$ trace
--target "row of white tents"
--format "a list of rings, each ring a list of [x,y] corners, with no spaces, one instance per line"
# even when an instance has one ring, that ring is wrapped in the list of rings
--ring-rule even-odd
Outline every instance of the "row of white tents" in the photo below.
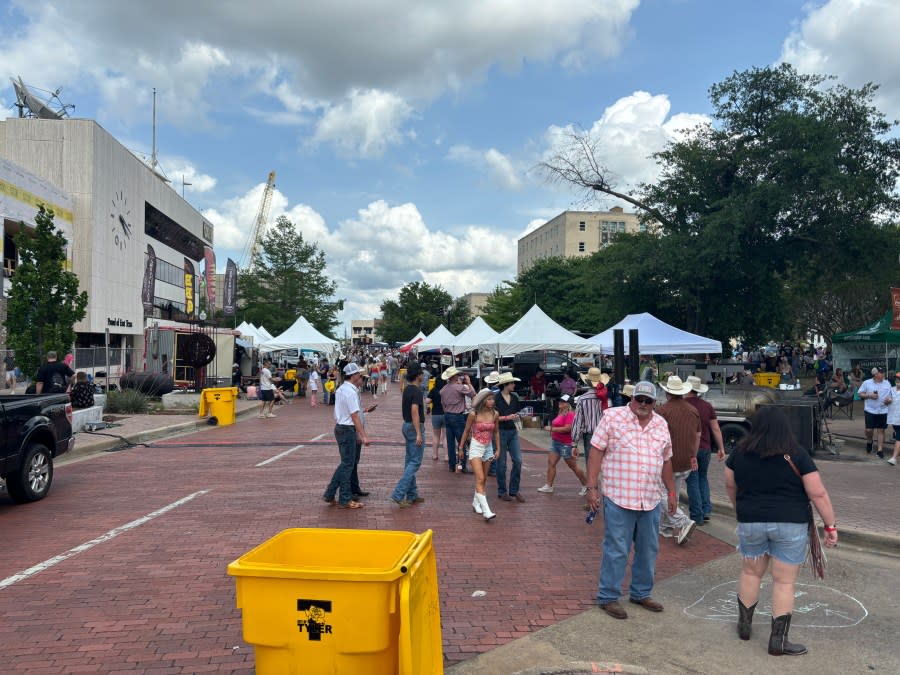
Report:
[[[477,349],[487,351],[498,357],[505,357],[532,350],[553,350],[587,354],[598,353],[612,354],[614,329],[622,329],[625,333],[625,351],[630,351],[629,329],[638,329],[639,354],[716,354],[722,352],[721,342],[693,334],[667,324],[648,313],[628,315],[616,325],[590,338],[583,338],[559,325],[543,312],[538,305],[534,305],[520,320],[499,334],[478,317],[456,337],[442,324],[427,336],[420,333],[400,348],[402,352],[415,348],[418,352],[449,349],[454,355]]]
[[[427,336],[420,333],[402,347],[401,352],[415,349],[419,352],[448,349],[455,355],[479,349],[500,357],[513,356],[521,352],[536,350],[553,350],[587,354],[600,353],[611,354],[613,350],[613,330],[620,329],[625,330],[625,350],[630,352],[629,329],[638,329],[639,349],[640,354],[669,354],[722,353],[721,342],[693,334],[669,325],[647,313],[627,315],[621,322],[590,338],[583,338],[559,325],[543,312],[538,305],[534,306],[510,327],[498,334],[480,317],[476,317],[465,330],[455,336],[442,324]],[[266,330],[245,322],[236,328],[243,338],[250,338],[254,347],[266,352],[294,349],[309,350],[327,354],[336,350],[339,344],[313,327],[304,317],[300,316],[286,331],[273,338]]]

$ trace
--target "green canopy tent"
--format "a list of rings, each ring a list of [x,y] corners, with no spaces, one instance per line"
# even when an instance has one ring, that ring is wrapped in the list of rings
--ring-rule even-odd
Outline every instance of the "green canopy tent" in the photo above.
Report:
[[[835,368],[840,367],[847,371],[858,363],[867,377],[872,366],[884,367],[887,373],[899,371],[898,360],[900,360],[900,330],[891,330],[892,312],[888,311],[883,317],[868,326],[855,330],[836,334],[832,336],[834,363]]]

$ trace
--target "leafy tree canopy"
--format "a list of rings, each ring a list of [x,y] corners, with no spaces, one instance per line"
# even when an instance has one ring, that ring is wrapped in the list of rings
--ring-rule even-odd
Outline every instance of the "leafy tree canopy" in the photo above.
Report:
[[[7,343],[16,353],[16,361],[25,373],[34,375],[47,351],[57,351],[61,356],[71,349],[75,339],[74,324],[85,317],[88,298],[86,291],[78,291],[78,278],[74,273],[66,270],[66,239],[53,223],[54,212],[40,204],[35,220],[34,231],[26,231],[24,225],[14,240],[19,254],[19,262],[11,282],[7,306]]]
[[[274,335],[284,332],[301,314],[321,333],[332,336],[338,323],[337,312],[343,309],[343,300],[333,300],[337,285],[327,274],[325,256],[316,243],[306,242],[302,234],[288,218],[280,215],[273,226],[265,234],[251,264],[251,269],[241,271],[238,281],[239,308],[237,312],[241,319],[264,327]]]
[[[440,286],[432,286],[425,282],[410,282],[400,289],[397,300],[389,299],[384,300],[381,305],[382,321],[378,331],[383,340],[390,344],[407,341],[420,331],[427,335],[442,323],[454,334],[458,334],[470,323],[471,319],[466,302],[461,298],[454,300],[450,294]]]

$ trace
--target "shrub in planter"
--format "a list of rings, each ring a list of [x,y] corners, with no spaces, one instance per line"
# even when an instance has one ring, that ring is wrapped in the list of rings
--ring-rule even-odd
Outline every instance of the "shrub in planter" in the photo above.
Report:
[[[110,391],[107,395],[105,410],[107,413],[143,414],[147,412],[149,407],[149,399],[147,395],[136,390],[132,389],[124,389],[120,391]]]

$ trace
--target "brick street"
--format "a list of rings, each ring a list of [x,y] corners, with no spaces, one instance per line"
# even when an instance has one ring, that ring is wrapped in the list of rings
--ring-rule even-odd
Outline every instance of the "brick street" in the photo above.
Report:
[[[396,383],[367,422],[374,444],[364,450],[359,472],[363,488],[371,491],[366,508],[354,511],[329,507],[320,497],[338,461],[331,407],[311,408],[304,398],[277,409],[277,419],[252,419],[119,452],[105,453],[57,468],[52,492],[43,502],[17,507],[0,495],[0,526],[5,544],[0,551],[0,581],[30,570],[0,590],[0,643],[6,646],[6,668],[18,673],[137,673],[253,672],[253,648],[242,641],[240,612],[235,607],[234,580],[226,575],[226,564],[289,526],[422,531],[432,528],[438,564],[445,664],[453,664],[579,613],[593,606],[599,565],[602,518],[586,526],[576,477],[563,466],[552,496],[535,492],[544,481],[545,452],[525,442],[524,504],[500,502],[490,481],[487,493],[498,518],[488,523],[470,509],[474,478],[450,473],[445,460],[432,462],[430,421],[425,459],[417,477],[425,503],[401,511],[388,497],[401,472],[404,452],[400,432],[399,387]],[[730,546],[699,531],[685,547],[663,539],[656,574],[661,580],[732,552]],[[132,522],[185,498],[191,498],[146,521]],[[302,445],[263,466],[256,465]],[[475,590],[487,591],[484,597],[471,597]]]

